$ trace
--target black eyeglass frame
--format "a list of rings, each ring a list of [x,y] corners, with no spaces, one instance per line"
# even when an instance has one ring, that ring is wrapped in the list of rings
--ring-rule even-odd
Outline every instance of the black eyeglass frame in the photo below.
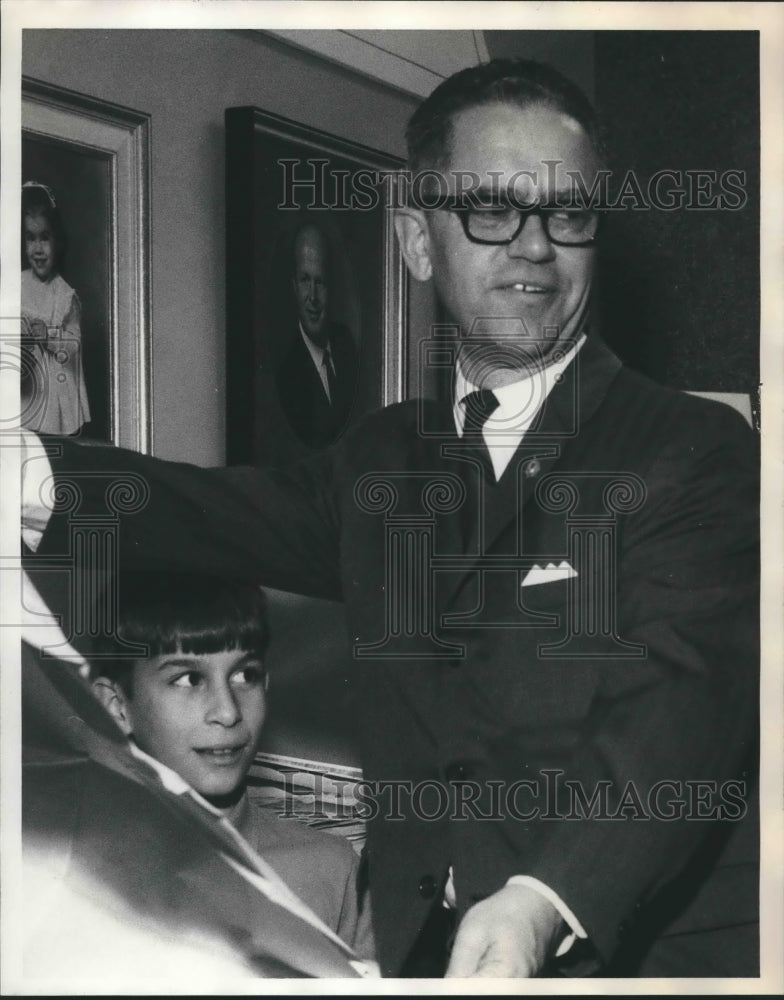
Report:
[[[592,246],[596,241],[602,226],[604,214],[600,209],[578,209],[582,211],[590,211],[596,216],[597,226],[596,232],[586,240],[575,241],[564,241],[551,236],[549,222],[550,213],[564,210],[564,206],[535,202],[525,206],[504,203],[494,206],[485,206],[474,204],[466,204],[462,199],[451,199],[437,206],[438,209],[449,211],[459,216],[466,238],[475,244],[499,246],[509,245],[517,239],[523,229],[528,217],[536,214],[541,220],[543,228],[549,242],[557,246],[581,248]],[[469,230],[469,214],[481,208],[504,207],[518,212],[518,224],[512,236],[498,240],[486,240],[471,234]]]

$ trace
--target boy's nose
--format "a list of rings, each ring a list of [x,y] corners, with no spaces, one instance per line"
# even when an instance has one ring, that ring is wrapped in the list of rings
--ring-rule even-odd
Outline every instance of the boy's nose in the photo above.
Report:
[[[216,722],[227,727],[233,726],[240,720],[241,714],[237,703],[231,690],[227,687],[215,691],[209,705],[207,715],[207,721]]]

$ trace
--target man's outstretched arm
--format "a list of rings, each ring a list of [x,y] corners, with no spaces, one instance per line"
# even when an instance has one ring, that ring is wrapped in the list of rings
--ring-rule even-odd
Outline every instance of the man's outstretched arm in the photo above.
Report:
[[[169,462],[113,447],[86,447],[61,438],[41,439],[26,431],[27,450],[22,462],[22,528],[24,541],[40,560],[71,554],[70,529],[91,516],[117,525],[117,570],[181,570],[240,577],[269,586],[317,597],[340,599],[338,520],[331,486],[334,472],[331,459],[326,453],[299,467],[299,473],[248,468],[205,469],[183,463]]]

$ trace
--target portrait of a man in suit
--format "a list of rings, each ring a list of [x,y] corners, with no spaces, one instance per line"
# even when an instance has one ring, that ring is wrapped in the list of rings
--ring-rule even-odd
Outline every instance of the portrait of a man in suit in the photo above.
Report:
[[[291,285],[296,306],[296,320],[286,333],[287,345],[276,373],[276,385],[281,408],[299,439],[310,448],[317,449],[333,442],[346,425],[351,412],[356,387],[357,351],[349,328],[330,317],[332,279],[330,246],[325,232],[312,223],[305,223],[294,233],[291,250]]]

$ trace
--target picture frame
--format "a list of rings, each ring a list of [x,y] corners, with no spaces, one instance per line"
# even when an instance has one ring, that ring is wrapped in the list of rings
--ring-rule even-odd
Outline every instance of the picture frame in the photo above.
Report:
[[[329,446],[365,413],[404,399],[407,387],[405,321],[407,305],[407,277],[395,236],[390,206],[395,200],[403,160],[252,106],[226,109],[227,309],[227,460],[228,464],[284,465]],[[305,328],[329,347],[331,377],[317,367],[318,352],[308,347]],[[323,285],[314,302],[305,285],[314,281]],[[298,267],[308,253],[317,273]]]
[[[27,77],[22,78],[22,180],[43,183],[53,192],[67,240],[63,277],[79,296],[81,319],[81,348],[90,419],[75,432],[86,439],[104,441],[141,452],[152,451],[150,283],[150,115]]]

